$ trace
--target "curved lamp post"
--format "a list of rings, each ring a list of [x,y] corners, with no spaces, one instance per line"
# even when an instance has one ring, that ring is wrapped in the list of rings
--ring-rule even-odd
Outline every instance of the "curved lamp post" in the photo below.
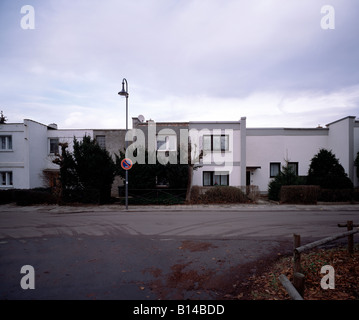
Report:
[[[126,79],[124,78],[123,77],[122,86],[122,90],[119,92],[117,93],[121,96],[125,96],[126,98],[126,135],[128,131],[128,95],[129,97],[128,88],[128,84]],[[125,175],[126,173],[125,180],[125,198],[126,210],[128,210],[128,170],[126,170]],[[125,146],[126,152],[128,147],[128,142],[126,139]]]

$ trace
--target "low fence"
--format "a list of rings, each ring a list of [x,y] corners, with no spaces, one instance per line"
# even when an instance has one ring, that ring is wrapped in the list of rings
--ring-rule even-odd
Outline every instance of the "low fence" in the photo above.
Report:
[[[286,276],[282,275],[278,278],[290,296],[294,300],[303,300],[304,293],[305,287],[305,275],[301,272],[303,272],[301,265],[301,253],[319,246],[336,240],[341,238],[348,237],[348,253],[353,255],[354,249],[354,234],[358,233],[359,229],[353,230],[353,227],[359,227],[359,225],[353,224],[353,221],[347,221],[347,224],[338,224],[338,227],[347,227],[347,232],[342,233],[313,242],[302,246],[300,244],[300,235],[294,234],[293,237],[294,242],[293,259],[293,285]]]
[[[186,197],[186,193],[187,189],[181,189],[159,188],[154,189],[129,189],[128,192],[129,203],[134,204],[144,204],[142,205],[151,204],[169,204],[167,205],[176,204],[180,204],[184,203]],[[125,197],[125,189],[123,185],[119,189],[119,193],[120,199]]]

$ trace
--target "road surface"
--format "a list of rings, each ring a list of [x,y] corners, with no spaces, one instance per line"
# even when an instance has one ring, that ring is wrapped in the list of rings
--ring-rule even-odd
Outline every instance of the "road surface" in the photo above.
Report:
[[[327,207],[314,206],[292,207],[280,206],[276,207],[213,207],[197,209],[185,209],[176,207],[156,209],[133,209],[129,212],[115,207],[81,208],[63,208],[54,206],[30,207],[0,206],[0,299],[191,299],[217,299],[236,296],[245,291],[247,277],[264,269],[269,260],[291,252],[293,232],[301,235],[303,244],[343,231],[336,225],[352,219],[356,224],[359,220],[359,206]],[[35,289],[24,290],[21,286],[21,279],[25,276],[19,272],[23,265],[30,265],[34,267]]]

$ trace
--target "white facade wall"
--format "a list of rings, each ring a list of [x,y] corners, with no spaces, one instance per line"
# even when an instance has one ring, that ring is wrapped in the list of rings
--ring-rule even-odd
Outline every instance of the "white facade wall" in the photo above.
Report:
[[[353,132],[351,132],[351,118],[347,116],[347,118],[334,122],[328,125],[329,129],[328,142],[329,150],[332,150],[336,157],[344,168],[349,177],[353,179],[353,155],[352,155],[354,143],[352,139],[353,139]]]
[[[258,186],[261,192],[266,192],[270,181],[270,163],[281,163],[281,166],[285,165],[286,161],[298,163],[298,175],[307,175],[311,159],[318,152],[320,148],[327,148],[327,139],[328,129],[311,129],[307,130],[283,129],[247,129],[247,167],[256,169],[251,169],[250,184]]]
[[[25,144],[25,153],[28,158],[29,170],[29,184],[28,188],[34,188],[43,186],[43,179],[42,175],[45,164],[45,160],[47,152],[47,126],[44,125],[31,120],[24,120],[25,132],[24,136]]]
[[[359,152],[359,121],[355,121],[354,126],[354,160],[356,159],[357,155]],[[354,183],[354,186],[359,186],[359,180],[357,176],[357,171],[359,171],[359,168],[355,166],[354,171],[354,175],[353,179]]]
[[[48,126],[25,118],[24,123],[12,124],[4,124],[0,125],[0,136],[11,136],[12,146],[12,150],[0,150],[0,172],[11,172],[12,176],[12,185],[0,185],[0,189],[14,188],[21,189],[26,189],[40,187],[44,187],[43,175],[43,171],[47,169],[59,169],[58,165],[51,163],[55,156],[50,154],[50,149],[49,138],[59,138],[59,142],[69,142],[69,151],[73,151],[73,140],[75,136],[79,141],[86,135],[93,137],[93,130],[58,130],[50,129]]]
[[[24,135],[25,129],[24,124],[20,123],[16,124],[4,124],[0,125],[0,136],[12,136],[12,150],[0,150],[0,172],[12,172],[13,180],[13,185],[22,185],[28,188],[29,186],[29,169],[26,152]],[[0,185],[0,188],[6,188],[9,186],[4,186]]]
[[[197,163],[199,167],[196,168],[193,175],[193,185],[203,186],[204,178],[204,172],[214,172],[214,174],[229,174],[228,179],[229,185],[236,186],[241,186],[244,182],[241,167],[241,156],[242,152],[241,143],[241,128],[245,127],[245,118],[240,121],[216,122],[189,122],[189,134],[191,138],[192,151],[196,150],[197,154],[203,149],[203,136],[208,135],[220,136],[221,135],[228,136],[228,150],[224,151],[203,151],[204,153],[202,161]]]

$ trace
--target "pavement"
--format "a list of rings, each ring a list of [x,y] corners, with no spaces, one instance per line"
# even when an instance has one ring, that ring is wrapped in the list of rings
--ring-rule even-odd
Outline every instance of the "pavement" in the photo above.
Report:
[[[25,212],[47,211],[53,213],[68,213],[91,212],[111,212],[126,211],[130,212],[147,211],[214,211],[222,210],[227,211],[301,211],[313,211],[317,210],[324,211],[359,211],[359,203],[352,204],[350,203],[320,203],[313,205],[285,204],[279,204],[275,202],[263,201],[259,201],[258,203],[252,204],[219,204],[197,205],[129,205],[127,211],[125,206],[116,204],[104,205],[87,205],[83,204],[79,205],[44,205],[22,206],[18,206],[15,204],[10,204],[0,205],[0,211]]]

